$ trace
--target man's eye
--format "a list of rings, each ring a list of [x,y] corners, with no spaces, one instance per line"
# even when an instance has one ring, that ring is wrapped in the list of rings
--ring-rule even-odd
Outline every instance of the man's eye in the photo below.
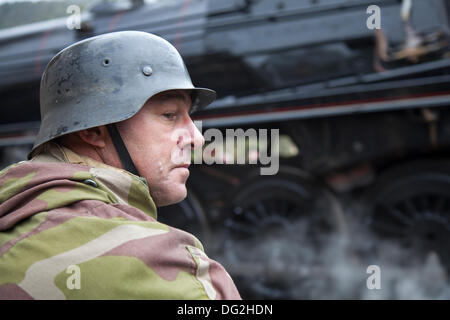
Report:
[[[166,119],[170,120],[174,120],[176,116],[176,114],[174,113],[164,113],[163,115]]]

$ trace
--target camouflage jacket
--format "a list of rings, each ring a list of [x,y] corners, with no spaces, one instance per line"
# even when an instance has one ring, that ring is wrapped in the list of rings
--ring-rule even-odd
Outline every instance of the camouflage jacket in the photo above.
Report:
[[[79,156],[68,149],[49,142],[34,159],[13,164],[0,172],[0,299],[241,299],[232,280],[222,266],[205,255],[202,245],[193,235],[158,222],[156,218],[156,208],[145,181],[123,170],[113,168],[89,158]]]

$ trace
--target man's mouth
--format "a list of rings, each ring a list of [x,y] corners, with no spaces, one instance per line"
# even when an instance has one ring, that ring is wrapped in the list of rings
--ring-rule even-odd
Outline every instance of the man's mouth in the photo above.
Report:
[[[190,165],[191,164],[181,164],[183,165],[179,165],[174,168],[184,168],[188,169]]]

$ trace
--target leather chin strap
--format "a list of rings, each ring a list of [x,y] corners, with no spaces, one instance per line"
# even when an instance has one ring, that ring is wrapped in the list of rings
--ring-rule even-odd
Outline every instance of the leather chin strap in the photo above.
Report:
[[[115,124],[109,124],[108,123],[107,128],[112,140],[121,161],[123,165],[125,170],[135,175],[140,176],[125,145]]]

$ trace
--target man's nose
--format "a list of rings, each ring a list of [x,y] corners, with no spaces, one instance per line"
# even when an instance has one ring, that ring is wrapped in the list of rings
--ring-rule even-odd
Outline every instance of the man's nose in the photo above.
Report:
[[[193,150],[200,148],[202,148],[205,143],[205,140],[202,134],[195,124],[194,124],[191,119],[191,126],[192,130],[190,131],[191,133],[191,140],[192,138],[191,146]]]
[[[196,150],[194,149],[202,148],[205,142],[203,135],[190,118],[188,122],[186,125],[180,132],[181,132],[178,136],[178,143],[181,148],[183,148],[189,145],[190,145],[191,149]]]

